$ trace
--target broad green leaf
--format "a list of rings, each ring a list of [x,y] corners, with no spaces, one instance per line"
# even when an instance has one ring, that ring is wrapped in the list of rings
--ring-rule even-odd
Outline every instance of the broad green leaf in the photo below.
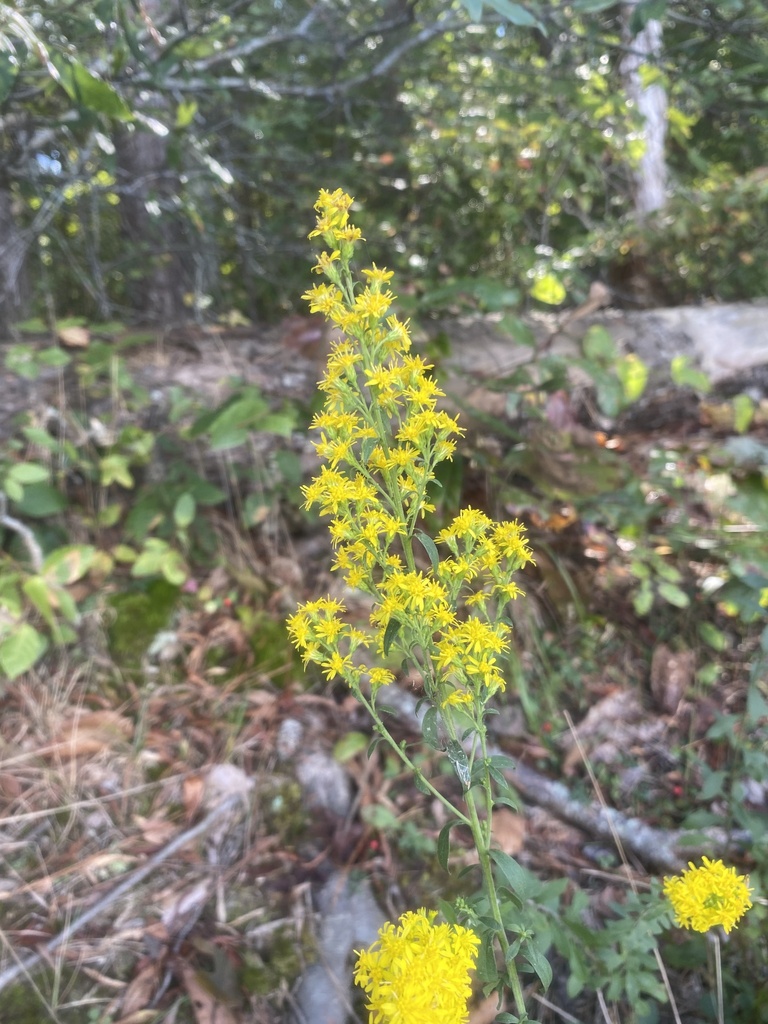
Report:
[[[7,496],[12,502],[20,503],[23,499],[24,493],[24,489],[22,485],[9,476],[2,482]]]
[[[470,18],[473,22],[478,22],[482,19],[483,0],[462,0],[463,5],[467,11]]]
[[[130,470],[130,465],[126,456],[118,453],[113,453],[102,458],[99,463],[100,481],[102,486],[108,487],[115,483],[127,489],[132,489],[134,485],[134,480]]]
[[[672,379],[675,384],[681,387],[689,387],[700,393],[705,394],[711,390],[711,383],[707,375],[693,366],[689,356],[676,356],[671,360],[670,369]]]
[[[511,24],[523,27],[534,27],[544,31],[542,24],[522,5],[505,0],[486,0],[486,3],[499,14],[507,19]]]
[[[613,363],[616,359],[616,344],[610,332],[604,327],[600,325],[591,325],[587,331],[582,342],[582,348],[586,358],[602,363]]]
[[[490,850],[490,855],[502,876],[504,884],[522,901],[535,898],[541,889],[541,883],[538,878],[502,850]]]
[[[637,400],[645,390],[648,378],[648,366],[635,354],[628,354],[619,359],[616,365],[616,371],[623,388],[624,398],[627,403],[631,403]]]
[[[196,513],[196,503],[194,498],[191,493],[186,492],[179,497],[174,507],[173,515],[176,526],[182,529],[186,528],[194,521]]]
[[[50,584],[40,576],[32,576],[25,581],[22,588],[26,596],[50,628],[54,628],[55,616],[50,597]]]
[[[170,550],[167,556],[163,561],[161,568],[162,574],[169,583],[175,586],[180,586],[185,582],[189,575],[189,570],[181,553],[174,550]]]
[[[633,599],[633,604],[635,612],[640,616],[644,616],[648,614],[653,604],[653,591],[649,582],[644,580],[640,588]]]
[[[549,987],[552,981],[552,969],[547,958],[541,950],[535,945],[535,940],[529,939],[523,943],[523,955],[525,960],[529,963],[541,982],[545,990]]]
[[[45,637],[36,629],[28,623],[22,623],[13,633],[0,642],[0,669],[9,680],[13,680],[31,668],[46,651],[48,643]]]
[[[35,463],[30,463],[18,463],[11,467],[8,473],[8,478],[12,479],[22,485],[47,481],[49,477],[49,471],[45,466]]]
[[[529,292],[532,297],[538,301],[551,305],[558,305],[562,303],[566,296],[566,289],[555,275],[551,274],[546,274],[535,281]]]
[[[648,22],[652,20],[660,20],[664,17],[668,5],[667,0],[641,0],[632,11],[632,16],[630,22],[630,31],[633,36],[639,34],[645,27]]]
[[[658,584],[658,592],[667,602],[678,608],[686,608],[690,605],[690,600],[687,594],[678,587],[671,583],[664,581]]]
[[[711,623],[704,621],[698,624],[698,631],[703,641],[715,651],[724,651],[728,646],[728,640],[725,634]]]
[[[739,434],[743,434],[748,430],[753,418],[755,410],[755,404],[748,394],[739,394],[733,398],[734,420],[734,428]]]
[[[43,564],[41,575],[51,581],[63,586],[69,585],[80,579],[89,571],[95,555],[95,547],[88,545],[72,545],[57,549],[46,558]]]
[[[65,58],[55,54],[52,59],[59,73],[61,85],[74,103],[83,108],[122,121],[132,120],[133,115],[130,109],[112,86],[96,76],[75,58]]]
[[[280,436],[286,437],[290,436],[296,425],[296,417],[293,411],[287,409],[280,412],[271,414],[264,417],[262,421],[256,424],[255,428],[263,432],[276,434]]]
[[[117,562],[131,563],[136,560],[137,556],[135,549],[125,544],[117,544],[112,550],[112,555]]]
[[[585,14],[598,13],[608,9],[616,5],[616,0],[574,0],[573,7],[574,10]]]
[[[360,732],[352,731],[345,734],[333,747],[333,757],[338,763],[343,764],[350,760],[361,751],[365,749],[368,743],[368,737]]]
[[[176,120],[175,125],[177,129],[183,129],[189,126],[192,122],[198,110],[198,105],[196,101],[192,100],[184,100],[177,106]]]
[[[25,486],[23,495],[14,499],[20,512],[27,516],[34,518],[44,518],[63,511],[67,506],[66,498],[58,491],[48,483],[38,483]]]

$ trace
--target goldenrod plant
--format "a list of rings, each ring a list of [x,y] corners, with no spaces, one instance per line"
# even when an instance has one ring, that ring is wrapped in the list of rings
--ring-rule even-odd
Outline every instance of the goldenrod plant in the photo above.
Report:
[[[341,676],[372,717],[375,729],[416,776],[417,784],[447,807],[452,819],[441,835],[441,860],[446,861],[450,826],[460,823],[471,830],[478,852],[485,890],[468,914],[485,948],[483,978],[491,988],[511,988],[519,1021],[528,1021],[515,956],[548,983],[549,965],[524,927],[513,944],[509,938],[513,903],[499,899],[491,865],[495,860],[509,885],[516,863],[491,848],[491,817],[495,788],[507,800],[504,758],[489,756],[485,718],[491,698],[506,686],[498,659],[509,646],[508,602],[522,593],[513,575],[533,558],[518,522],[495,522],[478,509],[465,508],[433,539],[420,528],[425,514],[433,509],[429,493],[438,463],[452,456],[461,430],[455,418],[436,406],[443,393],[429,374],[431,367],[412,352],[408,324],[389,313],[394,297],[388,286],[393,273],[373,266],[362,271],[365,285],[357,286],[349,266],[362,233],[348,220],[352,198],[339,189],[319,192],[317,223],[309,238],[321,237],[328,249],[318,256],[314,270],[327,278],[304,294],[312,312],[321,312],[339,331],[319,386],[327,400],[311,425],[321,433],[315,447],[324,462],[317,477],[303,490],[307,505],[331,517],[330,531],[335,551],[334,565],[349,586],[373,598],[369,630],[345,622],[345,607],[338,599],[324,598],[303,604],[289,620],[289,631],[306,664],[316,663],[329,680]],[[418,668],[429,707],[422,726],[427,741],[445,750],[461,783],[466,810],[458,808],[423,775],[388,729],[375,700],[381,686],[394,681],[393,672],[377,664],[394,653]],[[502,956],[499,974],[494,953],[498,943]]]
[[[504,1024],[530,1024],[519,974],[531,971],[547,988],[552,970],[544,954],[555,937],[549,919],[531,904],[559,896],[565,883],[550,893],[510,856],[491,847],[493,804],[515,802],[503,774],[514,762],[489,752],[486,718],[493,710],[490,701],[506,687],[500,661],[510,644],[509,602],[522,595],[514,575],[533,559],[522,525],[516,521],[496,522],[478,509],[464,508],[433,538],[422,529],[424,516],[434,508],[429,495],[437,464],[452,457],[461,430],[455,418],[437,406],[443,394],[430,374],[432,367],[412,352],[408,325],[390,312],[394,297],[388,286],[393,274],[374,265],[361,271],[364,281],[357,282],[350,266],[362,232],[349,221],[352,198],[340,189],[319,193],[316,228],[309,234],[326,244],[313,269],[327,279],[304,293],[312,312],[321,312],[337,330],[320,387],[326,403],[311,425],[320,435],[314,446],[323,461],[318,475],[303,490],[306,505],[329,517],[335,569],[350,589],[368,594],[372,609],[365,629],[347,622],[344,602],[328,596],[302,604],[288,620],[289,633],[305,664],[315,664],[330,681],[340,676],[371,716],[378,742],[385,741],[413,774],[418,787],[444,805],[451,815],[438,840],[438,860],[447,867],[450,830],[458,824],[470,830],[477,851],[483,889],[476,897],[442,905],[448,924],[435,924],[436,911],[408,912],[396,926],[387,924],[370,950],[360,952],[355,977],[367,994],[370,1024],[462,1024],[468,1019],[469,977],[475,961],[485,992],[511,993],[513,1012],[501,1012],[496,1019]],[[419,672],[427,709],[421,725],[426,742],[447,755],[461,784],[463,801],[458,807],[428,779],[388,729],[376,694],[396,678],[386,665],[393,654]],[[732,927],[750,903],[747,883],[721,864],[705,861],[705,867],[666,882],[665,889],[681,924]],[[655,947],[654,935],[669,912],[655,896],[656,916],[643,930],[645,956]]]

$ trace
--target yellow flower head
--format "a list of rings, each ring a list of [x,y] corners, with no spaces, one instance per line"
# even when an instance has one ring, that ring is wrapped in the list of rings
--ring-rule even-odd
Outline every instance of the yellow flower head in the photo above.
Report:
[[[689,868],[680,875],[664,879],[664,892],[672,904],[678,924],[682,927],[704,933],[714,926],[721,925],[727,934],[752,905],[748,877],[737,875],[734,867],[726,867],[721,860],[712,861],[703,856],[703,866],[696,867],[689,861]]]
[[[468,1020],[467,1001],[471,994],[470,973],[473,969],[480,941],[474,932],[461,926],[434,923],[436,912],[422,910],[402,914],[397,926],[387,922],[380,931],[378,939],[369,949],[359,953],[354,979],[365,991],[368,998],[369,1024],[463,1024]]]

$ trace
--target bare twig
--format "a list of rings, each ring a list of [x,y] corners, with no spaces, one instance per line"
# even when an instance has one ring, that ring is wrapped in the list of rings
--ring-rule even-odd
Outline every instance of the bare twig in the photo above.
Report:
[[[21,977],[30,975],[42,964],[48,961],[50,954],[67,942],[79,931],[139,884],[179,850],[209,830],[213,823],[235,808],[242,800],[242,795],[238,793],[225,799],[211,810],[198,824],[178,835],[140,867],[133,871],[114,888],[75,919],[44,945],[41,949],[25,959],[20,959],[0,974],[0,992]]]
[[[27,550],[35,572],[41,572],[44,558],[42,550],[36,539],[32,530],[19,520],[7,514],[6,509],[6,495],[0,491],[0,525],[18,534]]]

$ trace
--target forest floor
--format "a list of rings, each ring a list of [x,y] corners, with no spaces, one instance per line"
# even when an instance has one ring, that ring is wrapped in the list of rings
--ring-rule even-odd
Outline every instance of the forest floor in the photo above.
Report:
[[[34,379],[6,366],[0,431],[8,462],[36,457],[20,431],[19,412],[50,433],[82,431],[76,449],[105,451],[131,425],[161,440],[143,465],[131,464],[131,487],[99,487],[85,462],[58,469],[67,504],[44,521],[69,543],[92,543],[116,556],[108,572],[91,573],[68,588],[80,611],[76,640],[2,687],[0,715],[0,1021],[238,1024],[289,1021],[326,999],[324,1024],[365,1018],[350,983],[348,956],[383,919],[463,893],[461,869],[472,864],[467,839],[454,829],[450,875],[439,867],[436,850],[444,813],[379,748],[369,761],[370,722],[344,688],[305,671],[287,640],[284,622],[298,602],[338,591],[325,524],[300,511],[299,487],[316,466],[305,429],[323,354],[284,337],[189,332],[174,339],[128,341],[118,363],[96,336],[67,367],[41,367]],[[596,933],[618,916],[617,906],[699,853],[723,857],[766,883],[768,632],[760,598],[768,584],[768,427],[757,395],[749,418],[735,397],[707,399],[690,388],[656,394],[642,415],[600,416],[591,387],[565,373],[548,386],[501,379],[455,389],[469,429],[461,451],[444,475],[433,527],[465,504],[526,523],[536,560],[522,582],[527,595],[513,606],[514,643],[492,731],[496,748],[516,761],[519,807],[494,812],[497,845],[542,879],[567,879],[567,901],[580,889],[589,897],[584,919]],[[133,578],[118,556],[132,508],[149,499],[149,518],[163,526],[161,492],[177,488],[179,463],[222,494],[166,536],[183,551],[185,579]],[[636,1020],[623,992],[612,996],[610,958],[596,948],[586,988],[572,983],[574,964],[558,952],[553,987],[545,994],[529,974],[527,991],[540,1021]],[[293,429],[250,432],[245,445],[216,447],[195,416],[224,407],[233,392],[241,397],[257,387],[274,411],[291,404]],[[710,976],[695,969],[680,942],[670,970],[682,1021],[708,1021]],[[398,738],[419,745],[418,679],[409,675],[388,698]],[[735,945],[727,981],[753,994],[766,984],[764,958]],[[457,800],[461,795],[440,751],[421,747],[422,770]],[[329,940],[329,885],[347,894],[336,910],[347,938]],[[493,1020],[497,1002],[478,995],[470,1024]],[[367,622],[366,602],[345,595],[352,620]],[[108,525],[96,512],[114,504],[119,508]],[[655,1021],[674,1019],[660,1003]],[[371,896],[362,911],[352,891]],[[316,967],[337,960],[319,980]],[[182,473],[182,496],[194,487]]]

